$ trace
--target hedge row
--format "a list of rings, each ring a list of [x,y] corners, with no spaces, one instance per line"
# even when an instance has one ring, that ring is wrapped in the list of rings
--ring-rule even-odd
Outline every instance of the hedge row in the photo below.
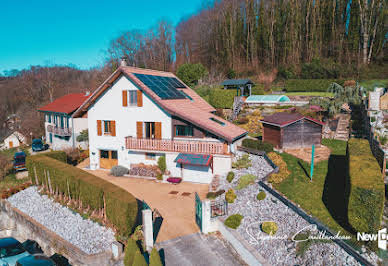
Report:
[[[288,79],[290,80],[286,80],[284,89],[288,92],[326,92],[331,84],[335,82],[342,85],[344,81],[340,80],[320,79]]]
[[[104,198],[105,200],[105,209],[107,218],[116,228],[120,234],[127,235],[131,233],[135,223],[138,211],[136,198],[126,191],[106,181],[80,169],[50,157],[63,158],[60,154],[46,156],[42,155],[28,156],[26,163],[31,180],[36,184],[36,177],[39,185],[44,185],[49,186],[48,176],[50,178],[50,182],[52,189],[70,197],[81,201],[84,206],[88,206],[93,210],[100,210],[104,208]]]
[[[231,109],[233,107],[234,97],[237,96],[236,91],[237,90],[227,89],[228,90],[220,89],[212,89],[209,94],[209,103],[215,108]]]
[[[65,152],[63,151],[53,151],[49,152],[40,154],[37,155],[42,155],[47,156],[54,159],[61,161],[66,163],[67,161],[67,156]]]
[[[267,153],[272,152],[273,150],[273,145],[269,143],[260,141],[259,140],[246,138],[242,142],[242,146],[244,147],[253,149],[266,152]]]
[[[349,162],[350,191],[348,207],[348,216],[349,224],[358,232],[376,233],[379,229],[383,213],[384,203],[384,184],[380,168],[370,149],[369,142],[363,139],[350,139],[348,142],[347,151],[347,155]]]

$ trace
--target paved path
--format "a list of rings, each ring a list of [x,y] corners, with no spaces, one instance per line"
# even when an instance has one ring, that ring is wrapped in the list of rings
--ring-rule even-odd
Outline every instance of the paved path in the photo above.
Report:
[[[162,242],[157,245],[158,249],[162,248],[164,252],[165,262],[165,266],[221,266],[231,266],[246,265],[240,258],[232,247],[231,247],[222,239],[213,234],[209,235],[202,235],[197,233]]]
[[[198,232],[199,229],[195,222],[195,213],[194,204],[195,192],[197,192],[201,198],[205,198],[208,191],[208,185],[202,184],[195,184],[187,182],[183,182],[177,185],[156,182],[155,180],[149,180],[140,178],[128,177],[116,177],[109,175],[109,171],[105,170],[85,170],[92,174],[102,178],[129,191],[133,195],[140,200],[144,200],[152,209],[157,209],[163,218],[163,221],[156,242],[159,242]],[[189,193],[189,195],[182,195],[183,191]],[[173,190],[177,194],[170,194]]]

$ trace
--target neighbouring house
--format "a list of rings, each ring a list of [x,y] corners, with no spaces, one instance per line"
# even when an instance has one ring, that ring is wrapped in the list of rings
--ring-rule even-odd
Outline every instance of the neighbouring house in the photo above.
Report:
[[[381,92],[379,91],[372,91],[374,92],[369,92],[368,109],[368,110],[372,111],[376,111],[380,110],[380,102]]]
[[[11,130],[15,130],[20,129],[20,117],[16,114],[12,114],[8,116],[3,123],[3,127]]]
[[[263,118],[260,122],[262,123],[263,127],[262,137],[263,141],[271,143],[278,149],[297,148],[311,147],[313,145],[321,145],[322,131],[324,123],[309,117],[304,116],[298,113],[279,112]]]
[[[76,117],[73,116],[75,112],[90,95],[90,93],[77,93],[65,95],[38,109],[38,111],[44,113],[45,119],[45,124],[44,122],[46,143],[48,143],[53,150],[62,150],[68,148],[75,148],[80,147],[86,150],[87,146],[87,142],[78,142],[77,138],[84,129],[85,131],[88,127],[88,122],[87,115]]]
[[[107,79],[75,113],[75,116],[84,116],[87,112],[88,119],[90,158],[90,169],[104,168],[108,169],[116,165],[121,165],[128,168],[137,167],[141,163],[148,165],[156,165],[159,157],[165,156],[167,167],[171,177],[179,177],[186,181],[202,183],[210,183],[214,175],[225,175],[231,168],[232,157],[236,149],[236,142],[240,140],[247,134],[245,130],[213,114],[216,110],[181,81],[172,73],[132,67],[128,67],[124,60],[121,66]]]
[[[380,97],[380,110],[388,110],[388,93],[386,93]]]
[[[24,135],[17,131],[15,131],[13,132],[4,138],[3,143],[4,141],[4,147],[7,149],[18,147],[22,145],[22,144],[26,144],[27,139],[26,138]]]

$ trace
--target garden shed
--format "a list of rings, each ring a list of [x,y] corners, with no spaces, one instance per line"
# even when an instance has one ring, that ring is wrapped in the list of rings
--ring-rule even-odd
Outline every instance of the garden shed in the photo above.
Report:
[[[292,148],[301,148],[310,147],[314,144],[320,146],[322,137],[322,131],[324,123],[309,117],[304,116],[298,113],[279,112],[265,117],[260,121],[263,126],[263,130],[262,135],[263,141],[273,144],[277,148],[281,149]]]
[[[222,82],[221,85],[224,86],[224,89],[236,89],[237,93],[237,96],[250,96],[252,87],[254,84],[251,80],[247,79],[227,79]]]

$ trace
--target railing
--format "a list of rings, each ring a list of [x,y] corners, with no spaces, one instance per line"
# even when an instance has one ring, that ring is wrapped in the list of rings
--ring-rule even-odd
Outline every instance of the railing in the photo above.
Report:
[[[162,151],[179,152],[187,153],[210,154],[227,154],[229,153],[227,144],[219,143],[215,142],[195,141],[177,140],[155,139],[142,139],[131,137],[126,137],[126,148],[132,150]]]
[[[71,136],[72,134],[72,129],[70,128],[60,128],[52,125],[48,125],[47,128],[48,132],[60,136]]]

